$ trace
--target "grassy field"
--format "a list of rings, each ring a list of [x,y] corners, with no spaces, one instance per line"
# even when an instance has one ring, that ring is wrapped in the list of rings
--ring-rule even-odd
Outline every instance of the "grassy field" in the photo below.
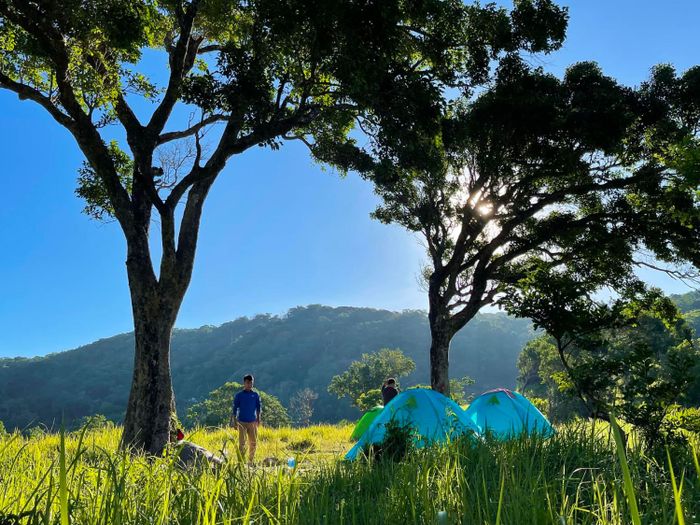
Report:
[[[279,467],[246,467],[233,459],[220,469],[181,470],[170,457],[155,460],[125,455],[118,451],[119,429],[103,429],[85,433],[55,434],[27,439],[15,434],[0,438],[0,524],[148,524],[303,523],[316,524],[449,523],[505,525],[540,524],[700,524],[700,468],[695,445],[684,445],[662,450],[657,457],[646,456],[634,446],[627,450],[627,460],[622,463],[609,428],[581,424],[560,428],[556,436],[548,441],[528,438],[504,442],[468,440],[414,453],[400,463],[360,461],[347,465],[341,456],[349,447],[350,426],[318,426],[301,429],[261,429],[257,459],[273,457],[283,461]],[[236,436],[224,430],[196,431],[187,437],[213,451],[225,451],[235,458]],[[285,462],[289,456],[297,457],[297,467],[290,470]]]

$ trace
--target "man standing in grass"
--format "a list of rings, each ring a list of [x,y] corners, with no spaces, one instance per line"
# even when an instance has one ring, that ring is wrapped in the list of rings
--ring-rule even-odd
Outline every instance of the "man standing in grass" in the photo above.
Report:
[[[248,442],[249,452],[249,464],[253,464],[256,447],[258,425],[260,424],[261,408],[260,395],[253,390],[254,378],[249,374],[244,376],[243,381],[243,389],[235,395],[233,403],[233,412],[231,420],[233,428],[238,428],[239,438],[239,449],[241,458],[245,458],[246,441]]]

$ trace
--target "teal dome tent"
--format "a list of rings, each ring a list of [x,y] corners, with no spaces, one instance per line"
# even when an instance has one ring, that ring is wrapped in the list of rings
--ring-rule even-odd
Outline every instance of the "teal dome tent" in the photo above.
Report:
[[[382,405],[377,405],[363,414],[363,415],[357,423],[351,435],[350,439],[353,441],[358,441],[364,433],[371,425],[374,420],[381,412],[385,407]]]
[[[524,433],[533,434],[540,434],[548,438],[554,433],[554,429],[544,415],[526,398],[520,394],[506,389],[498,389],[489,391],[474,399],[465,413],[469,421],[478,428],[478,432],[483,435],[489,432],[498,438],[503,439]]]
[[[415,431],[416,445],[422,447],[434,443],[445,442],[465,434],[471,435],[477,431],[476,427],[466,418],[465,413],[456,403],[438,392],[428,389],[417,388],[407,390],[394,398],[377,416],[352,449],[346,454],[345,459],[352,460],[356,459],[365,446],[382,443],[385,435],[385,426],[389,421],[393,420],[403,426],[408,425]]]

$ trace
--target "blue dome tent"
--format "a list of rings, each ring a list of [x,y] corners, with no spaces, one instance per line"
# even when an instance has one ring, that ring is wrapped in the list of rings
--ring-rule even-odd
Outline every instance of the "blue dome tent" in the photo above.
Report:
[[[484,435],[488,432],[501,439],[519,435],[523,433],[534,434],[540,434],[546,437],[553,435],[554,429],[544,415],[526,398],[520,394],[506,389],[496,389],[484,393],[473,401],[465,413],[470,423],[477,427],[480,435]]]
[[[432,443],[445,442],[465,434],[472,434],[478,432],[477,428],[465,417],[465,412],[454,401],[431,389],[415,388],[399,394],[380,412],[352,449],[346,454],[345,459],[352,460],[356,459],[366,445],[382,443],[386,432],[385,426],[391,419],[402,425],[408,425],[414,429],[416,436],[416,445],[420,448]]]

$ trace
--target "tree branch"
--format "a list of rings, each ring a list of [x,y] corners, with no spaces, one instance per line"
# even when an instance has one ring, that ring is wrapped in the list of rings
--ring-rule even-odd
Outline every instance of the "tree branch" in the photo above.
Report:
[[[224,46],[216,44],[210,44],[212,45],[207,45],[199,47],[197,51],[197,54],[205,54],[211,52],[219,51],[223,51],[224,50]]]
[[[230,118],[225,115],[215,114],[217,115],[212,115],[204,119],[198,123],[184,130],[164,133],[159,136],[157,143],[159,145],[172,141],[188,137],[196,134],[205,127],[216,122],[226,121]]]
[[[47,110],[52,117],[60,124],[72,132],[76,122],[69,116],[62,112],[59,108],[55,106],[51,99],[43,94],[38,90],[24,84],[14,81],[8,76],[0,71],[0,85],[11,91],[15,92],[18,96],[20,100],[31,100],[37,103]]]
[[[305,136],[301,135],[290,135],[286,134],[281,137],[285,140],[298,140],[305,144],[309,150],[313,150],[313,145]]]
[[[169,57],[171,73],[166,91],[162,101],[156,109],[146,127],[147,133],[155,143],[162,131],[179,97],[184,78],[193,66],[197,55],[197,51],[202,38],[191,38],[192,29],[197,10],[197,2],[192,2],[187,11],[182,17],[180,32],[180,36]]]
[[[182,179],[173,189],[166,201],[166,206],[171,207],[176,206],[180,199],[194,184],[215,178],[224,167],[226,162],[232,155],[240,153],[255,145],[285,134],[295,127],[303,125],[311,121],[318,112],[313,108],[300,115],[296,115],[261,125],[254,131],[240,138],[236,138],[239,131],[238,124],[230,117],[218,146],[207,162],[203,167],[194,166],[189,174]]]
[[[700,286],[700,271],[683,271],[678,269],[666,268],[644,261],[633,259],[632,263],[638,266],[643,266],[650,269],[664,273],[674,279],[681,281],[686,285],[688,280],[696,286]]]
[[[127,133],[127,140],[130,144],[140,142],[142,139],[144,127],[140,122],[131,108],[126,101],[120,85],[116,87],[118,92],[115,107],[115,111],[119,120],[124,127]],[[108,78],[108,69],[96,51],[85,56],[86,62],[92,67],[94,71],[104,79]]]
[[[141,180],[141,187],[151,203],[162,215],[166,212],[163,201],[158,194],[155,183],[150,149],[144,140],[145,127],[141,124],[133,111],[126,101],[120,87],[117,86],[118,91],[115,109],[119,120],[125,129],[128,143],[134,156],[134,160],[137,167],[133,175]],[[96,73],[107,80],[109,73],[105,64],[96,51],[86,56],[86,60]],[[141,208],[139,212],[145,217],[148,213]],[[133,185],[133,191],[137,193],[139,185]],[[141,199],[132,199],[132,203],[137,203]],[[144,201],[140,207],[147,206]]]

